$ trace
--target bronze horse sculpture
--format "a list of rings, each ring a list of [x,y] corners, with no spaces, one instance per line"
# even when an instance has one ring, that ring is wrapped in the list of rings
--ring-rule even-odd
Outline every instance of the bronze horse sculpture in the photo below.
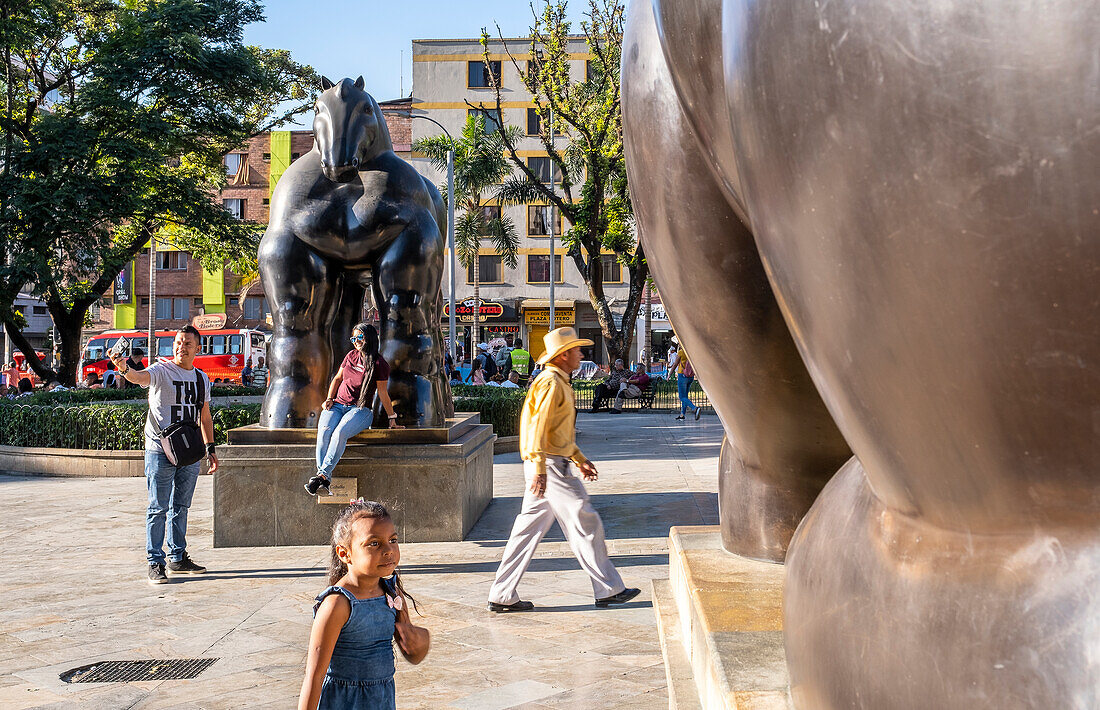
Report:
[[[392,367],[388,388],[401,424],[409,426],[442,426],[448,397],[441,371],[443,354],[439,326],[442,306],[441,283],[446,213],[438,190],[395,154],[380,106],[364,89],[363,77],[333,83],[325,77],[315,107],[315,147],[289,167],[272,193],[270,219],[259,249],[260,274],[271,306],[274,334],[268,350],[271,382],[263,404],[260,424],[269,428],[315,427],[332,373],[348,350],[351,330],[360,319],[368,282],[379,313],[381,353]],[[375,422],[386,420],[376,411]]]
[[[1100,73],[1095,38],[1100,35],[1100,0],[1007,3],[983,0],[900,3],[889,0],[632,0],[623,47],[623,106],[628,166],[639,231],[667,309],[727,430],[719,480],[723,541],[730,552],[786,562],[784,631],[793,702],[799,710],[1002,710],[1010,708],[1100,708],[1100,335]]]

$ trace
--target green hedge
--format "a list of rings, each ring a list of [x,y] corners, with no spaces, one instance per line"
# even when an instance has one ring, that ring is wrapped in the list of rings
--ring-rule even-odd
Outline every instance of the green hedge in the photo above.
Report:
[[[0,445],[36,447],[112,450],[140,450],[144,448],[143,435],[147,406],[135,404],[93,404],[78,406],[38,406],[11,403],[0,405]],[[229,429],[259,422],[260,404],[246,405],[216,406],[211,408],[216,443],[226,443],[226,433]]]
[[[28,397],[24,397],[19,400],[19,404],[40,405],[78,404],[127,400],[145,400],[148,392],[143,388],[135,387],[127,389],[73,389],[56,392],[39,391]],[[211,397],[262,396],[267,391],[263,388],[246,387],[237,385],[227,386],[212,386]]]
[[[487,423],[492,425],[497,436],[516,436],[519,432],[519,422],[525,394],[524,390],[506,389],[504,394],[497,394],[485,396],[463,396],[455,395],[454,400],[454,408],[456,412],[478,412],[482,423]],[[476,389],[486,389],[480,386]]]

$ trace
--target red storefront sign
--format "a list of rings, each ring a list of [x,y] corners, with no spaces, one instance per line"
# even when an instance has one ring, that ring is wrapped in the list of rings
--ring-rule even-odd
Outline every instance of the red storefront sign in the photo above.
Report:
[[[480,304],[480,320],[483,321],[502,317],[505,312],[504,306],[498,303],[483,301]],[[462,301],[456,304],[456,318],[466,322],[474,322],[475,306],[474,299],[470,298]],[[450,303],[445,301],[443,313],[444,318],[449,318],[450,312]]]

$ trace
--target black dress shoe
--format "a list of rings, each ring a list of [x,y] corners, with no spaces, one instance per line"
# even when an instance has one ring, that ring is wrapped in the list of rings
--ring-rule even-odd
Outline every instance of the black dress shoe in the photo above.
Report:
[[[600,608],[604,608],[614,604],[622,604],[628,602],[639,594],[641,590],[637,588],[627,588],[615,595],[601,599],[595,600],[595,605]]]
[[[505,604],[488,601],[488,610],[497,613],[516,612],[529,611],[534,609],[534,604],[529,601],[520,600],[512,604]]]

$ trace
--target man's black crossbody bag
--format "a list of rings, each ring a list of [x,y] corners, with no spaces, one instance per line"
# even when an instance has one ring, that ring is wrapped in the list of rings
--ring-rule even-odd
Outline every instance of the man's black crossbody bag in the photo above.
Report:
[[[176,466],[186,466],[200,461],[207,453],[198,421],[180,421],[158,431],[150,410],[148,417],[158,435],[163,452],[170,463]],[[197,396],[196,418],[200,417],[206,394],[203,375],[196,368]]]

